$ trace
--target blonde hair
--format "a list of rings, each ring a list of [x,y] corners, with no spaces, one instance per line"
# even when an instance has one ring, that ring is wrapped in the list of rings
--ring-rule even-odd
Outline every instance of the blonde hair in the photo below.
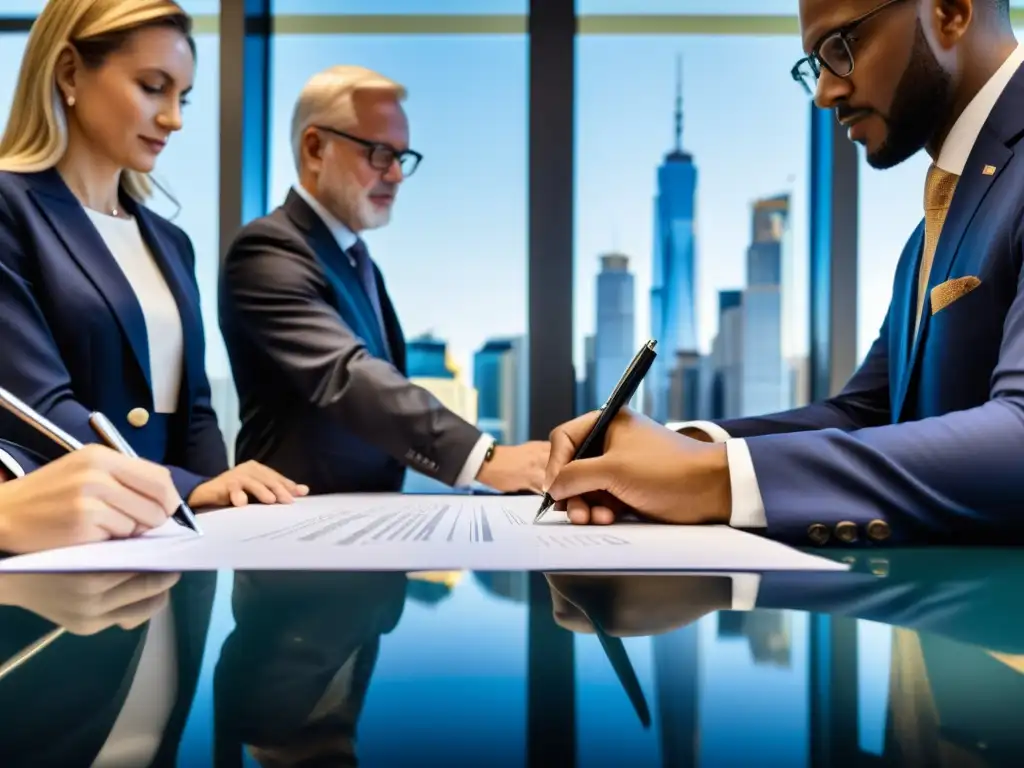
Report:
[[[376,92],[403,101],[407,95],[406,87],[366,67],[351,65],[338,65],[319,72],[310,78],[302,89],[294,109],[291,125],[291,141],[296,170],[301,171],[302,136],[310,126],[325,123],[338,130],[350,129],[356,122],[354,98],[357,93]]]
[[[180,6],[171,0],[50,0],[33,24],[22,60],[10,114],[0,142],[0,170],[27,173],[42,171],[54,167],[66,153],[68,138],[68,129],[64,101],[56,82],[56,67],[60,56],[70,46],[97,41],[104,37],[128,33],[138,28],[163,22],[175,24],[188,31],[190,19]],[[147,174],[127,170],[122,173],[121,185],[129,195],[141,202],[151,195],[153,184]]]

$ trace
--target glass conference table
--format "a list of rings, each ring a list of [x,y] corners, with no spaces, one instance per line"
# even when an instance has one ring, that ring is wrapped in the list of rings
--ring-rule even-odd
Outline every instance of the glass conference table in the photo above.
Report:
[[[181,575],[0,575],[0,661],[16,659],[0,676],[0,766],[178,765],[261,766],[523,766],[1000,765],[1019,765],[1024,736],[1024,550],[916,550],[834,551],[851,562],[850,573],[727,575],[582,575],[530,573],[197,573]],[[69,630],[26,659],[25,651],[59,625]]]

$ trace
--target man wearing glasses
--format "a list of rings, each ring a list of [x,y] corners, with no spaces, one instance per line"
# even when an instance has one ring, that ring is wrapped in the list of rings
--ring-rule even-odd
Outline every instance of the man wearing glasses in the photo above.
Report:
[[[244,227],[229,250],[221,272],[220,321],[240,398],[242,421],[237,448],[239,462],[259,456],[265,465],[292,470],[315,493],[400,490],[406,466],[452,486],[469,486],[476,480],[498,491],[539,490],[548,454],[548,442],[501,447],[405,377],[405,338],[381,276],[360,234],[388,223],[400,184],[416,170],[422,156],[409,148],[409,127],[402,105],[406,90],[394,81],[360,66],[337,66],[315,75],[303,88],[294,111],[291,136],[298,181],[281,207]]]
[[[666,428],[626,412],[610,430],[604,458],[570,464],[573,448],[595,419],[591,414],[554,430],[546,483],[552,496],[565,502],[573,523],[611,523],[621,504],[668,523],[728,523],[802,545],[1024,540],[1024,294],[1020,290],[1024,239],[1024,51],[1016,45],[1005,0],[800,0],[800,19],[805,55],[791,71],[822,108],[832,109],[875,168],[889,168],[925,148],[933,162],[922,184],[923,218],[905,245],[897,267],[890,307],[877,339],[845,389],[833,398],[788,412],[716,423],[681,423]]]

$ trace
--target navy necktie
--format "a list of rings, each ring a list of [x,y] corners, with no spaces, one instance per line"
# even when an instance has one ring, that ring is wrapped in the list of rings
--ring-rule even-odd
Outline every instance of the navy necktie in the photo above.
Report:
[[[385,347],[385,351],[390,359],[391,353],[386,327],[384,321],[374,266],[365,243],[362,239],[357,239],[356,243],[348,249],[347,254],[354,262],[362,286],[374,310]]]

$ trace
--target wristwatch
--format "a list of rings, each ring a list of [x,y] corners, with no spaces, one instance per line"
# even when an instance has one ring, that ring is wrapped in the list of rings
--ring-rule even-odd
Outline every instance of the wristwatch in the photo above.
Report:
[[[484,456],[483,462],[486,463],[492,460],[495,450],[497,444],[496,440],[492,440]]]

